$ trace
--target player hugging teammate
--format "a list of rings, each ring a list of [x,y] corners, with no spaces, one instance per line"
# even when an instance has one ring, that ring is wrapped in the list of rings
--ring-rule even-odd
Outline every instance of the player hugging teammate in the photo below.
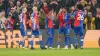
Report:
[[[31,21],[30,19],[31,34],[31,41],[29,42],[31,46],[31,49],[34,49],[34,39],[37,35],[39,38],[40,48],[42,49],[46,49],[48,48],[53,49],[52,47],[53,43],[54,33],[54,27],[55,23],[54,25],[54,20],[58,20],[56,19],[57,17],[60,23],[59,26],[58,34],[58,38],[57,49],[61,48],[60,47],[60,44],[62,36],[63,33],[65,39],[64,43],[65,41],[64,45],[66,46],[62,49],[68,49],[68,42],[70,43],[71,47],[71,49],[75,49],[74,48],[71,37],[70,36],[71,33],[70,32],[71,28],[72,20],[74,20],[74,25],[75,39],[74,37],[75,43],[75,47],[77,50],[78,44],[78,36],[80,37],[80,41],[81,49],[83,48],[83,39],[84,41],[83,37],[83,33],[84,35],[83,30],[83,23],[84,17],[83,6],[80,4],[77,5],[77,10],[72,13],[70,13],[70,11],[68,7],[61,8],[56,18],[56,12],[55,14],[54,9],[49,10],[49,12],[46,16],[45,22],[46,20],[46,24],[45,28],[47,29],[48,40],[47,38],[46,45],[43,44],[42,37],[42,32],[40,31],[39,20],[38,11],[37,6],[33,6],[32,11],[33,9],[33,12],[30,16]],[[21,43],[24,49],[25,48],[24,45],[24,40],[26,39],[27,35],[27,31],[26,22],[27,24],[26,19],[26,13],[27,9],[25,7],[24,9],[23,7],[22,12],[20,15],[20,28],[21,36],[22,36],[20,41],[18,43],[18,47]]]

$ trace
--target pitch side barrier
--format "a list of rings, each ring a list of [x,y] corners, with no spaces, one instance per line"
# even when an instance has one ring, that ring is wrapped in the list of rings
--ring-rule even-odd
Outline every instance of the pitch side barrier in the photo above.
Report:
[[[0,30],[0,48],[16,48],[17,46],[17,44],[20,39],[21,35],[20,36],[20,31],[18,30],[11,30],[13,31],[8,30],[6,31]],[[84,38],[84,48],[100,48],[100,30],[87,30],[85,35]],[[25,47],[30,47],[29,41],[31,40],[31,32],[29,29],[27,39],[25,41]],[[57,36],[58,32],[57,34],[58,30],[55,30],[55,34],[53,42],[53,46],[56,47],[57,45]],[[45,44],[47,37],[46,30],[42,29],[42,32],[44,44]],[[34,46],[35,48],[39,48],[40,47],[39,44],[39,40],[40,39],[36,38],[34,40]],[[74,44],[74,33],[72,29],[71,32],[71,37],[73,41]],[[62,41],[61,44],[62,47],[64,47],[64,41]],[[63,36],[62,39],[63,40],[64,40]],[[23,47],[21,46],[20,46],[21,48]]]

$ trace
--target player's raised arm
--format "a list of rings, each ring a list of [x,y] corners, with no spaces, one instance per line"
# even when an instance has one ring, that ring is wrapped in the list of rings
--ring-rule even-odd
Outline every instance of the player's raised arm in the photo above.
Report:
[[[72,15],[71,13],[71,19],[75,19],[76,14],[76,10]]]

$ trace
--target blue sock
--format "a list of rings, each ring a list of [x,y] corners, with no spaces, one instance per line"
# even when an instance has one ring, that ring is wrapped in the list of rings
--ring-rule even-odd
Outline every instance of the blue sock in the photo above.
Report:
[[[33,43],[34,45],[33,40],[30,41],[31,48],[35,48],[33,46]]]
[[[24,42],[22,41],[19,42],[23,45],[21,46],[24,47]]]
[[[78,45],[78,36],[75,36],[75,45]]]
[[[50,41],[50,47],[52,47],[53,42],[53,38],[51,36]]]
[[[60,45],[60,42],[58,42],[57,45]]]
[[[47,46],[50,40],[50,37],[49,36],[46,42],[46,44]]]
[[[69,38],[65,37],[65,46],[69,45],[68,44],[68,39]]]
[[[65,39],[64,46],[66,46],[66,38],[67,40],[66,36]]]
[[[18,43],[19,47],[21,43],[21,42],[20,40]]]
[[[71,45],[72,43],[72,41],[70,37],[67,37],[69,42],[70,42]]]
[[[38,42],[40,42],[40,48],[44,47],[43,42],[42,40]]]
[[[80,46],[83,46],[83,42],[84,42],[83,36],[80,36]]]

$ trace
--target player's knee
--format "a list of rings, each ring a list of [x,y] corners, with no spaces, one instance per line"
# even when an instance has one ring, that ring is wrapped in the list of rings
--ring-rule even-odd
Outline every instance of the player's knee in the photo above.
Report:
[[[53,36],[53,34],[49,34],[49,37],[52,38]]]
[[[69,37],[71,35],[68,33],[67,32],[66,37]]]
[[[75,38],[78,38],[78,34],[75,34]]]
[[[78,34],[75,34],[75,36],[78,36]]]
[[[58,38],[61,38],[61,34],[58,34]]]
[[[81,36],[79,37],[83,36],[83,33],[82,33],[78,35]]]

